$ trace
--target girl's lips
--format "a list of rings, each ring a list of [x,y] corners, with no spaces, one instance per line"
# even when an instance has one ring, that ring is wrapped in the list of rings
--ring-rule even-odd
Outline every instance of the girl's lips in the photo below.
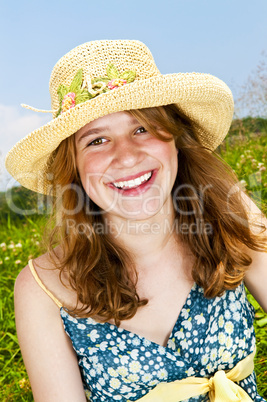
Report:
[[[133,180],[147,173],[149,173],[153,171],[154,170],[147,170],[136,174],[127,176],[128,177],[123,177],[115,180],[112,182],[111,182],[107,184],[112,184],[112,186],[114,182],[116,183],[120,182]]]
[[[115,187],[112,183],[108,183],[107,185],[114,190],[125,196],[129,196],[132,197],[140,195],[145,192],[151,187],[155,180],[158,170],[159,169],[154,169],[156,170],[150,170],[136,174],[138,175],[129,176],[123,180],[117,180],[120,181],[125,181],[132,180],[145,174],[148,173],[152,172],[150,179],[133,188],[121,188]]]

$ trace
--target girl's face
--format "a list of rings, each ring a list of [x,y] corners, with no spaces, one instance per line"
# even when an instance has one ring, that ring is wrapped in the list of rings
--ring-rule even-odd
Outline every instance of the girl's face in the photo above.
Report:
[[[82,184],[90,199],[102,209],[109,217],[118,216],[122,218],[140,220],[153,216],[162,210],[163,205],[167,206],[173,210],[171,196],[171,192],[177,173],[178,164],[176,147],[173,139],[168,142],[163,142],[145,130],[135,117],[126,112],[118,112],[100,118],[86,125],[75,134],[76,151],[76,161]],[[168,133],[160,132],[169,137]]]

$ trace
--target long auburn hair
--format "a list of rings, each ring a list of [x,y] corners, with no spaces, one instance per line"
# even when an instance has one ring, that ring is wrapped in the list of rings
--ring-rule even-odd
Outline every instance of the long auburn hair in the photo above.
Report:
[[[221,295],[225,290],[234,288],[240,284],[252,260],[239,246],[243,244],[256,251],[264,251],[264,242],[262,234],[266,229],[263,224],[261,234],[257,235],[251,231],[251,225],[239,191],[233,191],[236,187],[238,180],[231,168],[214,152],[201,145],[196,133],[194,124],[174,104],[166,106],[129,111],[145,128],[162,141],[169,141],[155,127],[172,134],[178,150],[179,166],[175,183],[172,191],[175,213],[175,229],[180,240],[188,246],[195,258],[192,270],[193,280],[203,288],[205,297],[210,298]],[[137,275],[132,258],[114,238],[104,231],[100,233],[95,230],[95,223],[102,223],[102,216],[99,212],[99,207],[90,200],[83,189],[75,162],[75,144],[74,135],[63,141],[51,156],[48,166],[48,172],[53,173],[54,187],[63,189],[55,198],[52,222],[54,226],[49,237],[49,251],[56,268],[60,269],[60,277],[67,271],[70,284],[77,294],[77,305],[71,312],[80,316],[92,316],[104,321],[114,320],[117,326],[123,320],[133,317],[139,307],[147,303],[146,299],[140,299],[136,291]],[[61,258],[57,258],[54,249],[55,245],[60,245],[63,252]],[[84,198],[84,206],[75,212],[80,195]],[[195,231],[189,230],[201,224],[202,229]],[[179,202],[177,203],[177,190],[179,194]],[[70,218],[73,223],[69,229]],[[204,225],[209,230],[203,230]],[[79,230],[82,224],[83,231]]]

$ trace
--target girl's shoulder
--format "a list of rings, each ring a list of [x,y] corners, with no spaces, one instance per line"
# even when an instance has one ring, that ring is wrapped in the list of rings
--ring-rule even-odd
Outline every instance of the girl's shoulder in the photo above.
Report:
[[[62,305],[70,306],[76,303],[76,295],[69,283],[67,273],[62,271],[62,275],[48,253],[46,253],[30,261],[27,266],[24,267],[16,279],[14,293],[16,299],[25,299],[25,297],[35,303],[41,302],[50,304],[52,300],[58,306]],[[55,252],[55,258],[60,259],[61,253],[60,247]]]

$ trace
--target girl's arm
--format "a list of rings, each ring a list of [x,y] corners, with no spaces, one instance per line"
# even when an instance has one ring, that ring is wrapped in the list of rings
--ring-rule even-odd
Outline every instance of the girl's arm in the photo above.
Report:
[[[250,292],[267,313],[267,290],[266,292],[267,284],[267,242],[266,245],[266,252],[258,252],[250,249],[244,246],[244,252],[249,255],[252,259],[252,263],[245,275],[245,284]],[[262,237],[263,236],[267,237],[267,219],[263,215],[260,210],[250,198],[242,192],[243,199],[247,210],[251,220],[265,225],[265,231],[263,232],[261,228],[253,227],[251,228],[252,232],[259,234],[262,233]]]
[[[21,272],[16,280],[15,289],[15,311],[17,331],[19,341],[24,361],[29,377],[35,402],[85,402],[86,400],[76,356],[70,340],[64,331],[63,324],[61,320],[59,308],[39,286],[36,282],[31,273],[27,265]]]

